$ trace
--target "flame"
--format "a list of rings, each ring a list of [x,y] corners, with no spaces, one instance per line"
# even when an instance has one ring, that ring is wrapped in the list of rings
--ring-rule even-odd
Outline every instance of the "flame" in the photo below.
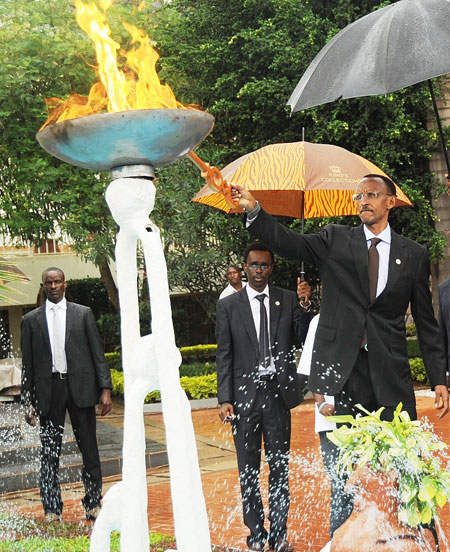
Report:
[[[122,51],[120,45],[111,36],[111,31],[106,21],[106,13],[113,0],[98,0],[102,11],[93,3],[86,4],[79,0],[75,0],[76,18],[78,24],[92,40],[95,46],[98,67],[96,68],[99,79],[91,88],[88,96],[73,94],[66,100],[55,98],[45,99],[49,116],[42,129],[49,124],[96,113],[125,111],[135,109],[182,108],[183,109],[198,109],[198,106],[186,106],[177,101],[173,92],[169,86],[160,82],[156,69],[159,53],[153,48],[151,38],[144,32],[133,25],[123,22],[125,28],[131,36],[131,45],[135,46],[127,52]],[[119,68],[118,52],[125,58],[124,69]],[[141,9],[146,5],[142,2],[139,7]]]

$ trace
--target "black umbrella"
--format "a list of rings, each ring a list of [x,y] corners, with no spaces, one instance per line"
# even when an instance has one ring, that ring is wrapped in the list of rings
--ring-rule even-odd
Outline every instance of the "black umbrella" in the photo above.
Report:
[[[450,166],[432,85],[429,79],[450,73],[450,0],[401,0],[361,18],[344,28],[330,41],[325,45],[312,62],[297,85],[288,102],[293,112],[330,102],[338,99],[389,93],[422,81],[428,81],[449,175]]]

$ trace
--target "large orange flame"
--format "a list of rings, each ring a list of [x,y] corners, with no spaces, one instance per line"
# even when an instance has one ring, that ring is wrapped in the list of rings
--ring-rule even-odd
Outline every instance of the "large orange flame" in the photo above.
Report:
[[[196,109],[196,106],[185,106],[176,100],[174,93],[169,86],[160,82],[156,69],[159,54],[152,46],[150,37],[141,30],[123,21],[124,28],[131,34],[131,45],[140,44],[127,52],[120,52],[126,59],[123,71],[119,66],[117,54],[121,47],[111,36],[111,31],[106,21],[106,12],[113,0],[98,0],[102,11],[93,3],[86,4],[79,0],[74,0],[77,23],[88,35],[94,43],[98,65],[97,69],[99,80],[91,88],[88,96],[73,94],[66,100],[55,98],[46,99],[49,117],[41,129],[49,124],[96,113],[125,111],[133,109],[188,108]]]

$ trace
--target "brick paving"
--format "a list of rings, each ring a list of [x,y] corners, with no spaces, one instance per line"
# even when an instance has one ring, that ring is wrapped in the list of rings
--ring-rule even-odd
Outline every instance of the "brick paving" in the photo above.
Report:
[[[314,411],[312,401],[307,401],[292,411],[292,451],[290,468],[291,503],[288,527],[288,536],[298,552],[319,552],[328,540],[329,493],[330,487],[321,462],[318,437],[313,433]],[[243,526],[237,467],[230,428],[221,424],[215,408],[191,412],[195,429],[203,486],[210,524],[211,540],[213,544],[246,550],[247,529]],[[147,475],[149,504],[148,511],[149,526],[151,530],[174,535],[168,471],[166,466],[148,471]],[[38,494],[35,490],[18,494],[2,496],[2,505],[20,514],[39,518],[43,516]],[[450,415],[440,421],[436,419],[432,396],[417,396],[419,417],[426,416],[434,425],[435,433],[450,445]],[[63,486],[64,512],[64,521],[84,522],[84,513],[79,501],[83,494],[79,484]],[[147,435],[156,440],[165,438],[162,414],[145,414]],[[441,513],[441,552],[450,552],[450,508],[447,504]],[[267,465],[263,464],[261,481],[264,504],[267,504]],[[119,478],[113,477],[104,480],[105,491]],[[120,416],[117,412],[111,419],[111,423],[120,425]]]

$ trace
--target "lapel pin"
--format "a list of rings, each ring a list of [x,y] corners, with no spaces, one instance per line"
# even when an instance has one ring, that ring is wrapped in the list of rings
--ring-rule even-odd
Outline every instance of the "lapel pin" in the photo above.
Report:
[[[395,262],[396,262],[397,265],[400,265],[401,264],[401,260],[397,258]]]
[[[276,300],[278,301],[275,301],[275,305],[278,306],[280,306],[280,301]]]

